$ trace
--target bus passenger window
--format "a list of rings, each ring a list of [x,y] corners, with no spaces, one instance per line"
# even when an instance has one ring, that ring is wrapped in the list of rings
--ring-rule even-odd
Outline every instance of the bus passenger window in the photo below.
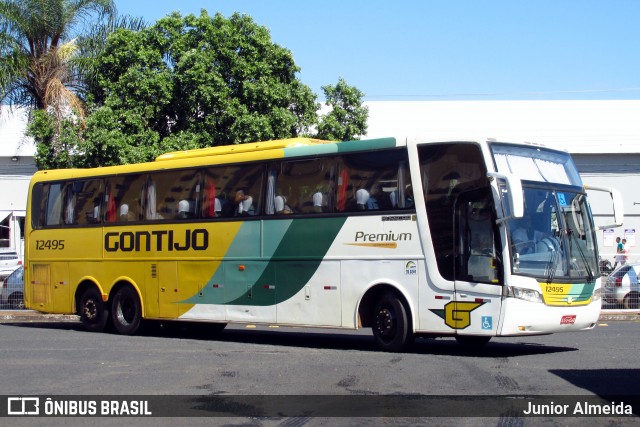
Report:
[[[327,185],[325,184],[327,172],[331,169],[331,163],[324,159],[306,159],[277,162],[270,165],[267,183],[265,213],[269,215],[274,214],[305,214],[321,212],[328,201],[328,198],[323,197],[323,190]]]
[[[100,203],[104,196],[103,183],[103,179],[93,179],[89,180],[80,180],[73,183],[73,189],[75,200],[75,223],[84,225],[91,224],[96,224],[100,222]]]
[[[146,189],[145,220],[163,220],[193,218],[197,218],[201,201],[200,195],[202,186],[201,179],[202,175],[199,170],[184,170],[156,172],[150,174]]]
[[[210,167],[204,173],[204,194],[202,206],[196,209],[205,218],[221,217],[226,218],[259,215],[263,181],[264,165],[245,165],[241,166],[229,165]]]
[[[337,188],[338,211],[350,211],[404,209],[410,209],[414,207],[409,174],[407,168],[406,152],[399,150],[394,151],[362,153],[346,155],[342,158],[343,163],[340,167],[340,173],[338,177]]]
[[[53,225],[60,225],[62,222],[62,215],[63,195],[62,188],[63,184],[58,183],[50,184],[49,190],[47,206],[46,221],[46,225],[50,226]]]
[[[39,184],[34,185],[31,197],[32,202],[31,206],[32,224],[32,228],[40,228],[45,225],[46,213],[46,207],[47,195],[49,188],[49,184],[37,183]]]
[[[110,191],[108,203],[109,205],[109,211],[111,211],[111,206],[118,206],[116,222],[131,221],[140,221],[143,204],[145,184],[147,183],[147,175],[141,175],[133,174],[127,175],[115,176],[108,178],[108,187]]]

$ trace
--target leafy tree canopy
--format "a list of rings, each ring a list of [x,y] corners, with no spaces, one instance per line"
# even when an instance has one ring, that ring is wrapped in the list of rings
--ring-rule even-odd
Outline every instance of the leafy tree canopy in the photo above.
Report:
[[[74,124],[70,119],[59,134],[51,133],[46,117],[33,122],[30,131],[39,143],[36,161],[40,168],[63,167],[89,167],[148,161],[167,151],[285,138],[310,134],[318,123],[316,95],[295,76],[299,70],[289,50],[273,43],[267,29],[256,24],[250,16],[235,13],[227,19],[219,13],[212,17],[203,9],[200,16],[173,14],[161,19],[151,26],[136,31],[122,28],[113,31],[98,54],[88,58],[85,67],[91,71],[90,93],[86,96],[90,107],[86,122]],[[334,139],[349,139],[366,132],[366,123],[351,125],[342,121],[363,117],[355,104],[361,101],[362,93],[350,87],[341,79],[337,86],[323,88],[334,109],[330,114],[317,129],[331,129],[322,135]],[[57,156],[52,151],[52,139],[57,135],[64,139],[56,144],[67,149],[69,156]]]
[[[318,137],[323,139],[336,140],[349,140],[361,135],[366,135],[368,114],[368,107],[362,105],[362,101],[364,94],[356,88],[348,85],[344,79],[340,78],[338,82],[335,86],[329,85],[322,87],[326,98],[326,105],[332,107],[329,113],[322,117],[318,125]]]
[[[176,13],[162,19],[152,26],[137,32],[120,29],[110,35],[104,50],[97,58],[97,80],[103,91],[104,102],[87,121],[85,153],[112,152],[103,148],[113,145],[115,140],[124,142],[113,161],[131,162],[151,159],[163,151],[291,137],[304,132],[315,123],[317,106],[313,92],[296,78],[297,67],[290,51],[272,42],[267,28],[256,25],[248,15],[235,14],[228,19],[219,14],[211,17],[203,10],[199,17],[192,15],[184,17]]]

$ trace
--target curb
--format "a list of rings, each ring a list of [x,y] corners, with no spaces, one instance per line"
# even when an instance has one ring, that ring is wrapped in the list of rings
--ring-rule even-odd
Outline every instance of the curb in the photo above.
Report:
[[[79,316],[75,315],[61,314],[46,314],[31,310],[0,310],[0,323],[23,322],[80,322]],[[606,311],[600,313],[599,322],[608,321],[633,321],[640,322],[640,311],[627,312],[621,311]]]
[[[79,321],[79,316],[62,314],[46,314],[31,310],[0,310],[0,323],[23,322],[72,322]]]

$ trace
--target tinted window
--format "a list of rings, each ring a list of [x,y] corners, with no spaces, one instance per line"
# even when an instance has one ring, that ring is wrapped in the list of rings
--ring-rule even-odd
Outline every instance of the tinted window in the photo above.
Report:
[[[260,207],[263,171],[264,167],[260,165],[245,165],[241,166],[222,166],[209,168],[205,171],[203,192],[202,217],[206,218],[221,217],[227,218],[232,217],[252,216],[260,214]]]

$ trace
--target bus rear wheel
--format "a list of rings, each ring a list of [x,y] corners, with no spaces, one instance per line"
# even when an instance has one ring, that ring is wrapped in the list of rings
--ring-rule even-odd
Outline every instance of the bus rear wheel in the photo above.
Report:
[[[402,301],[392,292],[388,292],[381,297],[376,304],[374,309],[372,330],[376,344],[383,350],[393,352],[398,352],[407,349],[413,341],[413,334],[410,327],[410,323],[408,313]]]
[[[100,332],[104,330],[108,320],[109,314],[106,305],[102,299],[101,293],[95,288],[89,288],[82,293],[79,302],[79,313],[81,321],[86,330],[93,332]]]
[[[117,290],[112,301],[112,321],[115,328],[120,334],[127,335],[134,335],[139,329],[142,322],[142,316],[141,303],[136,291],[131,286],[124,286]]]

